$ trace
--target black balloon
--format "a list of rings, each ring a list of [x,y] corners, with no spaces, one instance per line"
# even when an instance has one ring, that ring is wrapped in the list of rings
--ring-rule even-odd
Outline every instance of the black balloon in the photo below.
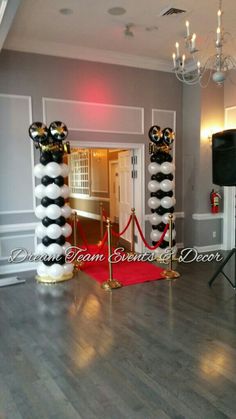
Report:
[[[166,211],[166,209],[161,206],[159,207],[155,210],[153,211],[155,212],[159,215],[164,215]],[[169,210],[168,211],[169,213]]]
[[[160,244],[160,248],[164,249],[164,248],[168,247],[169,243],[167,241],[163,240],[164,241]]]
[[[163,232],[166,226],[166,224],[162,222],[159,224],[158,223],[157,230],[160,230],[158,231]]]
[[[41,182],[44,186],[49,186],[47,185],[52,184],[54,179],[46,175],[42,177]]]
[[[164,175],[164,179],[168,179],[168,180],[172,181],[174,177],[173,174],[166,174],[168,175]]]
[[[164,161],[171,162],[172,162],[173,158],[172,157],[169,153],[165,153],[164,157]]]
[[[155,246],[157,243],[158,242],[152,241],[152,245]]]
[[[49,246],[50,244],[55,243],[55,240],[52,239],[47,236],[45,236],[44,238],[43,236],[42,242],[45,246]]]
[[[63,265],[65,262],[65,256],[64,255],[60,255],[59,258],[58,256],[55,262],[61,265]]]
[[[66,221],[65,217],[61,216],[55,220],[55,223],[60,226],[61,226],[65,225]]]
[[[47,227],[55,222],[53,221],[55,220],[53,220],[48,217],[44,217],[42,220],[42,224],[46,227]]]
[[[171,213],[174,213],[174,207],[172,207],[170,208],[165,212]]]
[[[167,196],[165,194],[167,193],[163,192],[165,191],[159,190],[155,192],[155,196],[159,199],[161,199],[165,196]]]
[[[156,175],[152,175],[151,178],[151,180],[156,180]]]
[[[59,163],[59,164],[63,162],[63,152],[61,151],[54,151],[52,154],[52,160],[55,162]]]
[[[64,180],[63,176],[59,176],[55,178],[54,179],[54,183],[58,186],[60,187],[64,185]]]
[[[55,243],[59,244],[60,245],[64,245],[66,241],[65,237],[62,235],[56,240],[55,239]]]
[[[50,260],[44,260],[43,262],[46,266],[50,266],[54,264],[55,262],[55,261],[48,259]]]
[[[40,157],[40,163],[44,165],[45,165],[52,161],[52,157],[51,152],[47,151],[46,151],[42,152],[42,153]]]
[[[160,182],[166,178],[166,174],[165,176],[164,174],[160,172],[158,173],[155,175],[154,175],[156,180],[159,182]]]
[[[42,206],[46,207],[54,203],[54,200],[53,200],[48,197],[43,197],[41,201]]]
[[[157,225],[153,225],[151,226],[153,230],[157,230],[158,228],[158,226]]]
[[[62,197],[58,197],[58,198],[54,200],[54,204],[60,207],[64,206],[65,202],[65,199]]]

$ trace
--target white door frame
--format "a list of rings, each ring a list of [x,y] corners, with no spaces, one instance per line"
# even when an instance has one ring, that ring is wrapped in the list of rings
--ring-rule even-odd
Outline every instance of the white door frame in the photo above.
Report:
[[[223,229],[223,250],[230,250],[235,247],[235,227],[236,229],[235,220],[235,191],[236,193],[235,187],[224,187],[224,206]],[[236,128],[230,122],[228,112],[236,110],[236,106],[225,107],[225,129]]]
[[[137,180],[139,180],[139,193],[136,193],[134,199],[134,204],[135,208],[141,208],[141,214],[139,214],[139,221],[141,228],[145,236],[145,144],[141,143],[132,143],[118,142],[86,141],[74,140],[70,142],[71,147],[92,148],[120,149],[131,150],[137,150],[140,158],[140,167],[137,167],[138,172],[140,175]],[[139,241],[140,245],[137,246],[137,251],[141,253],[144,249],[143,242]]]
[[[109,185],[110,201],[111,204],[111,192],[112,186],[111,171],[111,167],[113,164],[117,164],[118,166],[118,160],[109,160]],[[111,213],[111,207],[112,207],[110,204],[110,216],[112,220]]]

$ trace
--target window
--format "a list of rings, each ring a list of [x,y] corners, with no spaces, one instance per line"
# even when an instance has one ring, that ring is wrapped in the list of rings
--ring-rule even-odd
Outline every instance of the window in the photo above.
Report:
[[[90,182],[89,175],[89,150],[85,149],[81,150],[82,149],[72,149],[72,154],[69,155],[69,164],[70,168],[69,179],[69,185],[72,194],[80,195],[85,196],[83,195],[89,196],[90,189],[89,186]]]

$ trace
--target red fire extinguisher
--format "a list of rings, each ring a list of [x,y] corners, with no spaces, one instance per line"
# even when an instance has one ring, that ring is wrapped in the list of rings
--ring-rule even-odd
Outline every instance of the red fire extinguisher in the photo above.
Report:
[[[210,194],[211,208],[211,212],[214,214],[219,212],[219,201],[221,198],[220,194],[212,189],[211,193]]]

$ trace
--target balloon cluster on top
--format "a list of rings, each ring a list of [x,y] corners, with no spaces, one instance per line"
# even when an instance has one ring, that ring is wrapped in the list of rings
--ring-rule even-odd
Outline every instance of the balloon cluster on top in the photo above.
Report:
[[[149,131],[149,137],[151,141],[149,147],[149,151],[151,155],[150,159],[151,161],[148,167],[149,174],[151,175],[151,179],[148,184],[148,188],[151,196],[148,201],[148,205],[152,213],[149,219],[152,229],[150,236],[153,245],[157,244],[161,237],[166,225],[169,221],[169,214],[174,212],[174,206],[176,202],[174,195],[174,175],[175,167],[173,163],[173,158],[171,154],[171,150],[174,139],[174,131],[170,128],[166,128],[161,130],[159,126],[152,126]],[[170,233],[168,229],[163,241],[155,251],[157,255],[161,255],[169,245]],[[175,242],[176,232],[174,227],[172,233],[173,240],[171,245],[175,247]],[[173,214],[173,221],[175,220],[175,216]]]
[[[42,260],[39,264],[37,270],[37,280],[44,282],[55,282],[67,279],[72,276],[73,265],[65,262],[65,256],[66,248],[71,245],[67,240],[72,232],[71,226],[67,221],[71,214],[71,207],[65,202],[69,196],[69,187],[65,184],[64,179],[68,176],[69,168],[63,161],[63,154],[70,152],[69,142],[64,142],[68,134],[67,126],[59,121],[53,121],[48,129],[42,122],[34,122],[29,128],[29,134],[34,143],[35,147],[40,149],[40,163],[34,167],[34,176],[41,181],[35,188],[35,196],[40,201],[35,210],[36,217],[41,220],[36,229],[36,236],[43,241],[37,245],[36,254],[42,256]]]

